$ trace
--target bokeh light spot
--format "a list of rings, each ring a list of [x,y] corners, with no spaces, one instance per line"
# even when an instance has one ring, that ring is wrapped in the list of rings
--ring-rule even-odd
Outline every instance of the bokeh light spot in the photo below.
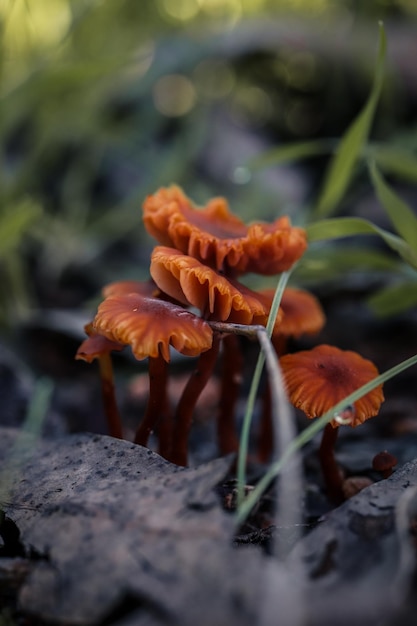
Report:
[[[252,175],[251,176],[251,172],[247,167],[243,166],[237,166],[233,172],[231,177],[234,183],[241,185],[248,183],[251,179]]]
[[[199,0],[202,11],[209,17],[223,22],[223,26],[233,26],[238,21],[242,14],[242,6],[240,0]]]
[[[257,126],[263,126],[269,120],[273,113],[273,105],[270,97],[264,89],[253,85],[243,85],[236,91],[233,109],[234,116],[237,122],[250,123]]]
[[[0,19],[3,23],[6,50],[13,56],[34,47],[43,48],[58,44],[63,37],[71,22],[71,14],[69,4],[66,0],[28,0],[11,3],[0,2]]]
[[[194,72],[194,78],[196,89],[201,96],[208,99],[218,99],[226,97],[232,90],[235,83],[235,75],[233,70],[229,64],[220,60],[205,60],[198,64]]]
[[[163,17],[167,17],[179,22],[186,22],[194,19],[197,15],[200,8],[198,0],[159,0],[159,9]]]
[[[196,96],[194,87],[191,81],[185,76],[181,74],[171,74],[160,78],[155,85],[153,91],[153,97],[155,106],[159,112],[168,117],[179,117],[188,113],[194,105],[196,100]]]

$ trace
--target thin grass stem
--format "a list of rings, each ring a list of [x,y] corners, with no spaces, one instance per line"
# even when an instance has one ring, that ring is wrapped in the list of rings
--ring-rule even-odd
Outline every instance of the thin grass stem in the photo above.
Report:
[[[287,448],[295,438],[296,432],[293,410],[287,398],[283,376],[278,359],[271,341],[266,331],[263,329],[257,332],[259,342],[264,353],[270,385],[272,422],[273,426],[273,450],[274,458],[278,458],[284,454]],[[299,455],[294,455],[293,459],[286,465],[285,470],[276,488],[275,525],[281,527],[284,531],[278,533],[273,546],[274,552],[277,558],[283,560],[288,552],[288,544],[285,537],[285,529],[289,529],[294,541],[294,529],[299,528],[301,507],[302,480],[301,473],[301,464]]]
[[[257,394],[265,360],[265,355],[262,349],[259,354],[252,380],[247,400],[246,409],[241,432],[237,466],[237,500],[239,505],[244,501],[244,488],[246,481],[246,463],[248,451],[250,430],[255,404]],[[294,266],[291,270],[282,273],[278,282],[266,327],[267,337],[271,337],[281,301],[283,293]]]

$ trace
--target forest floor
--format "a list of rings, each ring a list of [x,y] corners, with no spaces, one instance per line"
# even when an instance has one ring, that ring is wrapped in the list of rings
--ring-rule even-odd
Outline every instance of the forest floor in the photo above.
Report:
[[[271,485],[246,523],[237,529],[234,520],[234,457],[217,458],[212,415],[215,408],[216,380],[201,401],[190,440],[190,468],[177,468],[148,449],[98,433],[105,433],[95,368],[71,361],[78,342],[53,327],[27,328],[26,338],[38,365],[48,375],[54,374],[55,388],[42,423],[42,438],[20,428],[35,385],[28,370],[11,351],[2,350],[2,403],[0,449],[3,522],[1,526],[0,563],[0,624],[95,624],[140,625],[237,624],[323,625],[352,623],[372,625],[415,624],[417,498],[417,395],[413,368],[385,385],[385,401],[379,415],[358,428],[341,427],[336,456],[347,477],[367,478],[369,486],[339,506],[329,503],[321,478],[317,456],[319,436],[301,451],[303,470],[298,521],[290,528],[279,522],[282,512],[274,510],[276,487]],[[410,314],[388,321],[375,321],[362,302],[362,293],[356,289],[320,294],[329,322],[313,343],[328,343],[357,351],[375,362],[381,372],[417,352],[417,318]],[[127,435],[130,439],[145,399],[146,373],[131,374],[131,362],[119,360],[121,405]],[[371,468],[374,455],[386,449],[397,457],[398,464],[391,478],[384,479]],[[248,468],[249,489],[266,469],[253,461]],[[173,364],[172,394],[183,382],[182,364]],[[297,414],[298,429],[304,428],[308,420]],[[249,345],[247,362],[249,370],[254,348]]]

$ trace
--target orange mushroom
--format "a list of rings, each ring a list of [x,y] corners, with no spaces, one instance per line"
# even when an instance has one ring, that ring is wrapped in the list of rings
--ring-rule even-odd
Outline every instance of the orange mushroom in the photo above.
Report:
[[[329,345],[319,345],[313,349],[283,356],[280,361],[290,402],[305,413],[308,418],[320,417],[354,391],[378,376],[378,370],[372,362],[351,351],[344,351]],[[354,428],[379,412],[380,406],[384,398],[381,384],[336,416],[325,428],[319,452],[323,474],[330,498],[336,501],[342,501],[342,477],[334,455],[334,450],[339,424],[347,423]]]
[[[186,310],[182,307],[159,299],[141,296],[138,292],[107,297],[99,306],[97,314],[93,322],[93,327],[95,331],[114,341],[131,346],[134,356],[139,360],[149,357],[154,358],[162,356],[165,361],[169,362],[170,358],[169,349],[170,345],[183,354],[189,356],[196,356],[211,347],[212,341],[212,331],[206,322],[191,312]]]
[[[333,346],[323,344],[309,350],[283,356],[280,360],[284,375],[287,389],[291,402],[300,409],[310,418],[321,416],[348,395],[377,376],[379,371],[374,364],[353,351],[345,351]],[[380,406],[384,399],[381,384],[355,403],[350,425],[355,427],[378,413]],[[339,427],[340,421],[336,418],[329,423],[334,428]]]
[[[100,373],[104,409],[106,414],[108,426],[109,434],[114,437],[119,438],[123,437],[121,420],[117,406],[114,387],[114,378],[111,357],[110,355],[112,351],[121,351],[124,347],[121,343],[107,339],[108,338],[95,333],[91,323],[85,326],[85,330],[88,336],[78,348],[75,358],[79,360],[83,360],[89,363],[96,359],[98,360]]]
[[[195,259],[172,248],[158,246],[152,251],[150,273],[161,290],[182,303],[196,307],[201,311],[204,318],[215,321],[225,321],[241,324],[258,324],[265,325],[268,317],[268,308],[258,297],[257,293],[234,280],[229,279]],[[279,314],[277,322],[281,321]]]
[[[110,296],[120,295],[132,293],[137,293],[146,297],[157,297],[159,290],[152,280],[143,281],[129,280],[122,281],[117,281],[106,285],[102,290],[102,295],[106,298]]]
[[[135,357],[139,360],[149,357],[150,392],[147,408],[143,419],[136,433],[135,442],[146,446],[150,434],[157,422],[168,418],[168,400],[166,388],[167,380],[167,363],[170,359],[169,345],[173,346],[178,351],[187,356],[196,356],[211,349],[213,341],[213,333],[209,325],[199,317],[177,305],[154,298],[148,298],[136,293],[107,297],[100,305],[93,324],[95,330],[109,339],[130,346]],[[168,434],[165,441],[159,443],[161,454],[168,458],[171,453]]]
[[[321,330],[325,322],[325,316],[322,308],[317,298],[312,294],[305,290],[288,287],[284,291],[280,305],[282,316],[279,324],[277,324],[271,339],[278,355],[283,355],[289,338],[293,337],[297,339],[303,335],[315,334]],[[267,381],[263,399],[262,413],[260,423],[258,454],[259,460],[265,464],[271,456],[273,448],[273,433],[271,413],[271,396],[268,382]],[[275,292],[274,289],[265,289],[257,292],[270,309]]]
[[[289,337],[293,337],[297,339],[304,335],[316,334],[322,329],[325,323],[325,314],[317,298],[308,291],[296,288],[288,287],[284,291],[280,305],[282,312],[282,317],[273,334],[272,340],[278,354],[283,354],[285,349],[286,341]],[[275,289],[265,289],[258,292],[259,296],[271,307],[275,293]]]
[[[182,304],[168,295],[161,291],[153,280],[150,279],[146,281],[139,281],[131,280],[117,281],[106,285],[102,290],[102,295],[106,298],[110,296],[125,295],[132,293],[140,294],[142,296],[150,298],[154,298],[178,305]]]
[[[384,450],[375,455],[372,461],[372,468],[376,471],[380,473],[384,479],[389,477],[392,473],[394,467],[399,463],[396,457],[386,450]]]
[[[229,211],[228,204],[224,198],[214,198],[202,209],[197,209],[178,186],[171,186],[147,197],[143,206],[143,217],[145,226],[149,233],[165,246],[173,247],[230,276],[251,272],[267,275],[273,275],[289,269],[303,254],[307,247],[306,233],[302,228],[292,227],[288,216],[280,217],[271,224],[257,222],[248,226]]]

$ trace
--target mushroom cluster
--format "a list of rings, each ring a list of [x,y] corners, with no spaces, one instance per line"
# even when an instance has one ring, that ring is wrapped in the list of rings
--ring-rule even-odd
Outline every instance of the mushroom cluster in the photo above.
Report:
[[[272,302],[272,294],[253,291],[238,280],[241,276],[249,272],[273,276],[288,269],[303,255],[308,245],[304,229],[292,226],[288,217],[280,217],[271,224],[257,222],[247,226],[230,211],[226,201],[221,198],[211,199],[204,208],[195,207],[178,186],[161,189],[146,198],[143,207],[144,228],[158,241],[150,257],[150,280],[144,283],[125,281],[109,285],[103,289],[104,298],[88,331],[89,337],[78,350],[76,358],[90,361],[97,357],[99,361],[110,433],[121,437],[121,423],[117,415],[111,371],[110,352],[129,344],[137,360],[148,358],[150,387],[148,406],[136,432],[135,441],[147,446],[150,433],[156,429],[159,439],[159,450],[162,455],[180,465],[186,465],[188,441],[194,408],[200,394],[213,372],[220,351],[223,363],[218,422],[219,449],[222,454],[236,449],[237,441],[234,429],[234,410],[242,361],[236,337],[217,330],[209,324],[216,322],[249,325],[266,325]],[[198,356],[197,363],[172,416],[167,387],[168,380],[167,365],[170,360],[170,347],[187,356]],[[284,314],[280,309],[275,324],[274,335],[279,338]],[[98,336],[103,343],[94,350]]]
[[[235,406],[240,390],[241,372],[244,361],[238,337],[230,329],[231,325],[258,326],[267,324],[274,294],[272,290],[253,291],[241,282],[241,277],[248,272],[270,276],[289,270],[307,249],[306,232],[301,228],[292,226],[288,217],[281,217],[270,224],[257,222],[247,225],[230,212],[227,202],[221,198],[211,199],[204,208],[196,207],[177,185],[159,190],[146,198],[143,207],[144,227],[157,241],[150,258],[150,278],[147,282],[123,281],[106,286],[94,320],[86,328],[88,337],[79,348],[76,357],[88,362],[98,359],[110,435],[122,437],[122,425],[116,404],[110,353],[129,345],[137,360],[148,359],[149,377],[149,394],[147,407],[136,431],[135,442],[147,446],[151,432],[157,433],[160,455],[179,465],[186,465],[188,460],[188,439],[196,403],[220,358],[220,394],[217,418],[218,447],[221,454],[236,450]],[[350,393],[377,375],[376,367],[358,354],[323,345],[308,351],[286,354],[288,338],[319,332],[326,321],[323,311],[316,297],[301,289],[287,288],[284,292],[272,333],[272,342],[280,360],[290,401],[310,418],[320,416]],[[322,467],[329,495],[337,500],[341,493],[341,475],[334,456],[335,434],[340,423],[358,424],[376,414],[383,399],[382,387],[377,387],[332,421],[325,430],[320,451]],[[168,370],[172,348],[184,355],[198,358],[176,407],[171,407],[168,385]],[[263,463],[269,459],[272,443],[269,384],[265,388],[259,435],[258,456]]]

